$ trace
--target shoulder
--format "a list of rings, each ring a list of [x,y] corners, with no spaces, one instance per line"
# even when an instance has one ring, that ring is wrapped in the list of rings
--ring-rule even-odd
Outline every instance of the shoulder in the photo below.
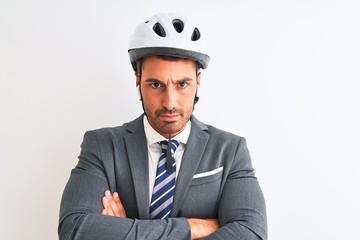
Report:
[[[198,127],[205,132],[210,135],[209,137],[218,141],[227,142],[236,142],[243,141],[246,139],[243,137],[230,132],[222,130],[218,128],[208,124],[203,123],[193,116],[191,120],[192,120],[193,124]]]
[[[225,165],[233,167],[233,169],[251,169],[251,162],[250,157],[245,138],[241,136],[220,129],[211,125],[203,123],[195,119],[193,127],[199,129],[194,131],[200,131],[207,136],[207,153],[212,161],[215,159],[221,159],[222,163],[228,163]],[[196,139],[196,135],[192,135],[194,140],[195,137]],[[240,164],[236,167],[234,167],[237,163]]]
[[[233,152],[234,150],[234,154],[237,150],[246,150],[247,146],[246,139],[243,137],[230,132],[225,131],[210,125],[206,124],[208,128],[208,132],[210,136],[209,140],[209,144],[210,146],[215,147],[222,149],[226,149],[226,151]]]
[[[143,127],[142,116],[141,116],[136,119],[132,121],[119,126],[110,127],[106,127],[97,129],[89,130],[85,132],[84,139],[92,138],[96,140],[98,142],[105,142],[110,140],[112,141],[117,140],[117,141],[122,139],[123,137],[136,131],[143,131]]]

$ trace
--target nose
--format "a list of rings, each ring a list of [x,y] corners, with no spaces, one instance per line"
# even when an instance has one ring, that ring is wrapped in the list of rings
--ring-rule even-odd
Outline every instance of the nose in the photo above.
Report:
[[[164,92],[163,101],[163,107],[167,109],[169,111],[173,110],[176,106],[176,92],[172,86],[168,86]]]

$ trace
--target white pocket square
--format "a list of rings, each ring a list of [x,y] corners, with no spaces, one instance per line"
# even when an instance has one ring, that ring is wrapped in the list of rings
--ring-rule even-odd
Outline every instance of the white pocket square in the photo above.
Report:
[[[193,177],[193,179],[205,177],[209,176],[214,175],[217,173],[222,171],[223,170],[223,166],[220,167],[210,171],[196,174]]]

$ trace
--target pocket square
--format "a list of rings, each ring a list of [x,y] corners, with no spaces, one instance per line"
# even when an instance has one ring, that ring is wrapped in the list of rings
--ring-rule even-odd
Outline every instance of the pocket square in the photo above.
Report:
[[[196,174],[193,177],[193,179],[205,177],[209,176],[214,175],[217,173],[222,171],[223,170],[223,166],[220,167],[210,171]]]

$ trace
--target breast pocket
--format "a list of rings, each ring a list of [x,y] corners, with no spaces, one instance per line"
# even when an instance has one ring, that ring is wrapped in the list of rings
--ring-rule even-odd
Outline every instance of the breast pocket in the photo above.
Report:
[[[213,170],[196,174],[193,176],[193,180],[191,185],[198,185],[206,183],[211,183],[209,182],[215,181],[220,178],[221,178],[222,174],[223,168],[222,166]]]
[[[195,174],[193,178],[186,196],[182,209],[184,217],[209,218],[213,218],[217,217],[217,204],[219,197],[220,191],[220,187],[223,174],[223,168],[221,167],[211,171]]]

